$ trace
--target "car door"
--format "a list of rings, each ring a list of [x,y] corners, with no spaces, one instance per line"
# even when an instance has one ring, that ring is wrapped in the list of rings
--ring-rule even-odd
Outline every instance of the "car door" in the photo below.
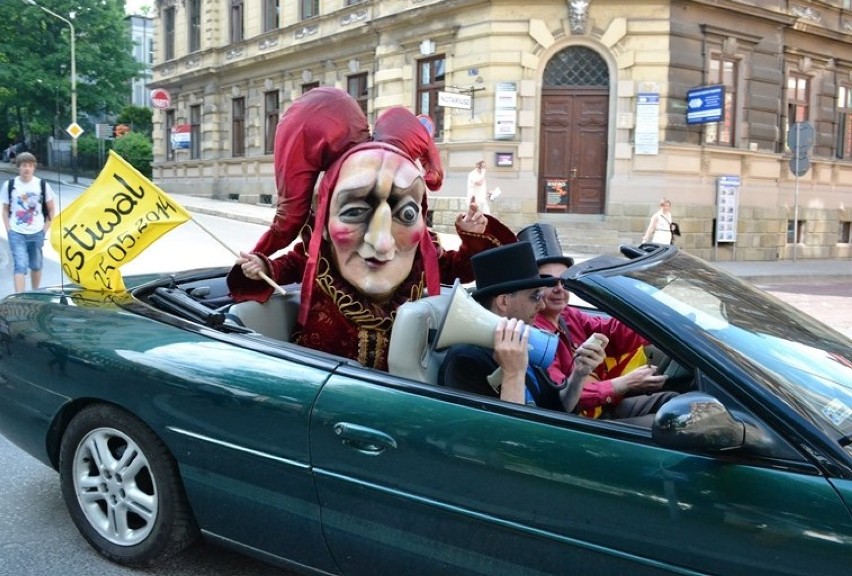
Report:
[[[322,511],[323,530],[341,571],[347,575],[390,574],[515,575],[538,574],[723,574],[727,576],[763,574],[840,574],[848,567],[848,548],[852,535],[849,513],[827,479],[805,462],[765,462],[696,455],[657,447],[645,429],[520,406],[384,376],[372,379],[355,370],[345,370],[333,376],[320,393],[311,418],[311,453]]]
[[[170,373],[167,383],[147,386],[149,393],[156,393],[154,402],[142,402],[136,410],[157,429],[163,429],[162,436],[179,463],[181,474],[194,515],[205,534],[226,544],[244,546],[254,553],[275,556],[333,573],[334,567],[321,533],[319,508],[309,462],[308,431],[310,408],[330,372],[341,360],[315,355],[288,345],[285,349],[257,346],[253,349],[218,340],[186,335],[177,343],[157,342],[135,358],[137,366],[154,365]]]

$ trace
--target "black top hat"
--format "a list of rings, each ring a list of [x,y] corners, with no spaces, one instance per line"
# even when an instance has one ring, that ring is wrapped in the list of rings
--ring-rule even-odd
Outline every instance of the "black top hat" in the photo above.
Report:
[[[574,259],[564,255],[561,245],[559,241],[556,229],[553,225],[545,223],[536,223],[522,229],[517,235],[519,241],[530,242],[533,248],[537,265],[541,265],[549,263],[561,263],[568,267],[574,266]]]
[[[532,247],[529,242],[517,242],[487,250],[476,254],[470,258],[476,282],[476,290],[471,295],[476,299],[515,292],[521,290],[555,285],[558,279],[550,277],[543,278],[539,274]]]

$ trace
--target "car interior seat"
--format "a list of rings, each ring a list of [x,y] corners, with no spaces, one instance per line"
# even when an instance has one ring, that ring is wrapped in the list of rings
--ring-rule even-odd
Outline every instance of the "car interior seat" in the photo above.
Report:
[[[301,292],[298,286],[288,286],[286,296],[275,292],[266,302],[248,301],[233,304],[228,309],[228,313],[235,315],[239,319],[243,326],[270,338],[289,342],[299,313]]]
[[[398,307],[392,330],[388,354],[389,373],[396,375],[406,377],[425,383],[437,385],[438,373],[447,350],[437,351],[432,348],[432,342],[448,308],[452,295],[448,293],[437,296],[428,297],[406,303]]]

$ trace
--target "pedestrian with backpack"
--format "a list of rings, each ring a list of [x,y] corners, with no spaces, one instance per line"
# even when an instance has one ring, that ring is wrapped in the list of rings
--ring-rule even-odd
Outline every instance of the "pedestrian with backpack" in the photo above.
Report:
[[[41,282],[43,258],[43,249],[46,233],[55,214],[53,191],[47,182],[35,176],[36,162],[35,156],[28,152],[21,152],[14,158],[20,175],[3,183],[0,196],[3,200],[3,220],[6,229],[14,266],[14,292],[22,292],[25,288],[25,278],[28,268],[30,271],[30,281],[32,289],[38,289]]]

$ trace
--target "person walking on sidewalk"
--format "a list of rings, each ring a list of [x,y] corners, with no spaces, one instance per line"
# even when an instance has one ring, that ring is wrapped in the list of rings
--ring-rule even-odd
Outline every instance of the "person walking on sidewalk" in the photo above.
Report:
[[[660,202],[660,209],[652,215],[649,225],[643,237],[643,242],[652,242],[660,244],[672,244],[673,239],[672,228],[671,201],[666,198],[662,198]]]
[[[48,183],[34,175],[37,163],[34,155],[28,152],[22,152],[16,156],[15,161],[19,172],[18,176],[3,183],[0,193],[3,204],[2,213],[14,266],[14,292],[22,292],[25,288],[25,278],[28,267],[30,271],[30,281],[32,289],[38,289],[41,282],[43,258],[43,248],[46,232],[55,214],[53,190]]]
[[[486,170],[484,161],[478,161],[473,170],[469,173],[467,181],[467,204],[475,202],[480,211],[484,214],[490,214],[490,199],[486,184]]]

